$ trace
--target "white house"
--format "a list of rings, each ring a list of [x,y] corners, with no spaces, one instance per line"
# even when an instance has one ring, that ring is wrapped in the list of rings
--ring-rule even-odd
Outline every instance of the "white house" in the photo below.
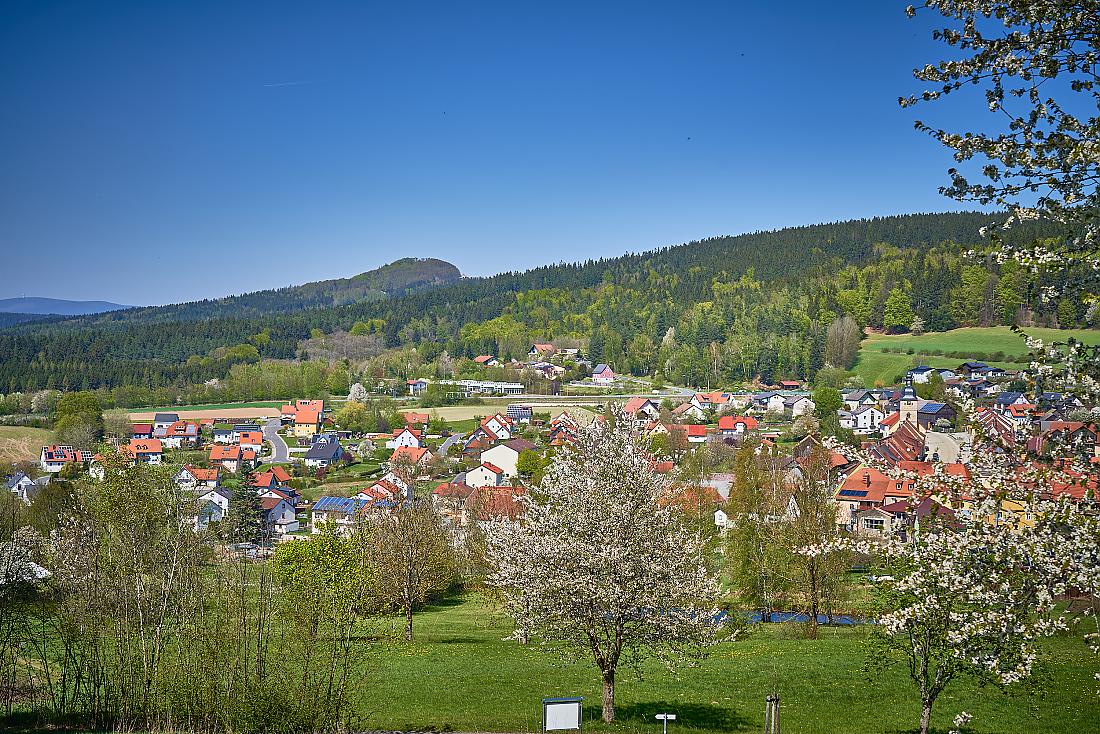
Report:
[[[783,395],[777,393],[768,397],[765,406],[766,411],[770,413],[783,413],[785,410],[785,399]]]
[[[483,463],[465,474],[465,485],[475,488],[490,486],[502,486],[505,475],[501,468],[489,463]]]
[[[276,534],[280,535],[297,531],[299,526],[294,506],[285,499],[278,497],[262,497],[261,501],[263,524]]]
[[[513,424],[511,420],[498,413],[484,418],[480,425],[490,431],[496,436],[498,440],[509,440],[512,436],[513,428]]]
[[[65,445],[52,445],[43,447],[40,454],[40,466],[43,471],[50,473],[60,472],[67,464],[72,463],[84,464],[92,460],[93,456],[92,452]]]
[[[854,410],[850,411],[839,411],[840,425],[860,435],[865,435],[879,432],[881,422],[886,416],[884,411],[873,405],[861,405]]]
[[[219,471],[218,467],[206,469],[185,465],[176,474],[173,479],[182,489],[189,490],[218,488]]]
[[[799,417],[797,416],[812,414],[815,408],[815,403],[808,397],[804,395],[800,396],[790,396],[784,399],[784,409],[790,411],[792,417]]]
[[[232,491],[220,487],[219,489],[204,489],[197,497],[199,510],[196,520],[197,529],[205,529],[212,522],[221,522],[228,512]]]
[[[521,438],[516,438],[497,445],[481,453],[481,461],[502,469],[506,478],[518,476],[517,464],[520,455],[523,451],[535,448],[533,443]]]
[[[167,428],[180,420],[178,414],[172,413],[156,413],[154,417],[153,427],[154,431],[160,429],[162,430]]]
[[[395,449],[404,447],[411,448],[417,448],[422,447],[421,432],[407,427],[394,430],[391,439],[387,440],[386,445],[387,448]]]

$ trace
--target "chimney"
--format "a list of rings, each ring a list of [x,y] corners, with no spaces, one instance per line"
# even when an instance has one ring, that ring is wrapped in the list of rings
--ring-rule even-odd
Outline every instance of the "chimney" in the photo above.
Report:
[[[870,487],[871,481],[870,475],[869,472],[865,471],[864,476],[864,482],[865,486]]]

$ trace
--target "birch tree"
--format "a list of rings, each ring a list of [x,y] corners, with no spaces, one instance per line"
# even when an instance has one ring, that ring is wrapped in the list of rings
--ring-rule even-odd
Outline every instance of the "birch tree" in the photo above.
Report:
[[[686,529],[675,511],[660,502],[667,489],[666,479],[654,473],[642,439],[620,413],[597,421],[578,433],[577,441],[550,466],[535,491],[523,499],[525,516],[520,522],[497,522],[488,531],[489,558],[494,569],[488,583],[501,591],[506,609],[515,621],[515,639],[532,638],[568,659],[590,659],[599,670],[603,691],[603,721],[614,721],[617,672],[624,667],[636,670],[642,661],[653,656],[670,668],[702,658],[719,635],[715,604],[720,589],[715,574],[708,568],[703,537]]]

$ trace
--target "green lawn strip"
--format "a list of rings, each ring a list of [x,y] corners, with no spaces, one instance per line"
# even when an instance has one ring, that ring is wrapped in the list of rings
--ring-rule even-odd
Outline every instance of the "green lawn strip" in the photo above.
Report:
[[[365,727],[406,730],[433,727],[439,730],[505,732],[539,731],[539,703],[542,697],[578,695],[586,697],[584,728],[610,732],[658,732],[653,714],[668,710],[679,717],[670,730],[700,732],[761,731],[765,696],[775,684],[782,697],[783,730],[788,734],[845,734],[849,732],[914,732],[920,711],[915,690],[901,668],[863,670],[867,660],[862,642],[868,628],[826,628],[817,641],[800,639],[798,625],[766,625],[755,628],[749,638],[720,646],[699,666],[670,674],[657,664],[645,664],[641,680],[623,670],[618,680],[618,724],[608,728],[599,721],[600,683],[592,663],[561,664],[553,654],[535,645],[526,647],[505,639],[510,628],[478,595],[468,594],[416,615],[414,643],[388,643],[374,653],[373,680],[363,681],[369,694],[356,699]],[[1040,696],[1022,691],[1007,695],[992,687],[980,688],[968,682],[951,687],[941,698],[933,718],[937,732],[947,732],[955,714],[964,709],[976,715],[970,732],[1010,734],[1072,733],[1095,730],[1100,711],[1092,674],[1096,662],[1079,639],[1067,636],[1042,644],[1050,659],[1050,678]]]

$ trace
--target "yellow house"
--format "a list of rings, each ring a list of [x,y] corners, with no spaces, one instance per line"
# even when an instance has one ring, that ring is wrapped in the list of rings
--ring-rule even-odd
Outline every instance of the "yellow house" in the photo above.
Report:
[[[320,432],[322,428],[324,408],[323,400],[298,400],[294,405],[293,423],[291,431],[296,437],[310,437]]]

